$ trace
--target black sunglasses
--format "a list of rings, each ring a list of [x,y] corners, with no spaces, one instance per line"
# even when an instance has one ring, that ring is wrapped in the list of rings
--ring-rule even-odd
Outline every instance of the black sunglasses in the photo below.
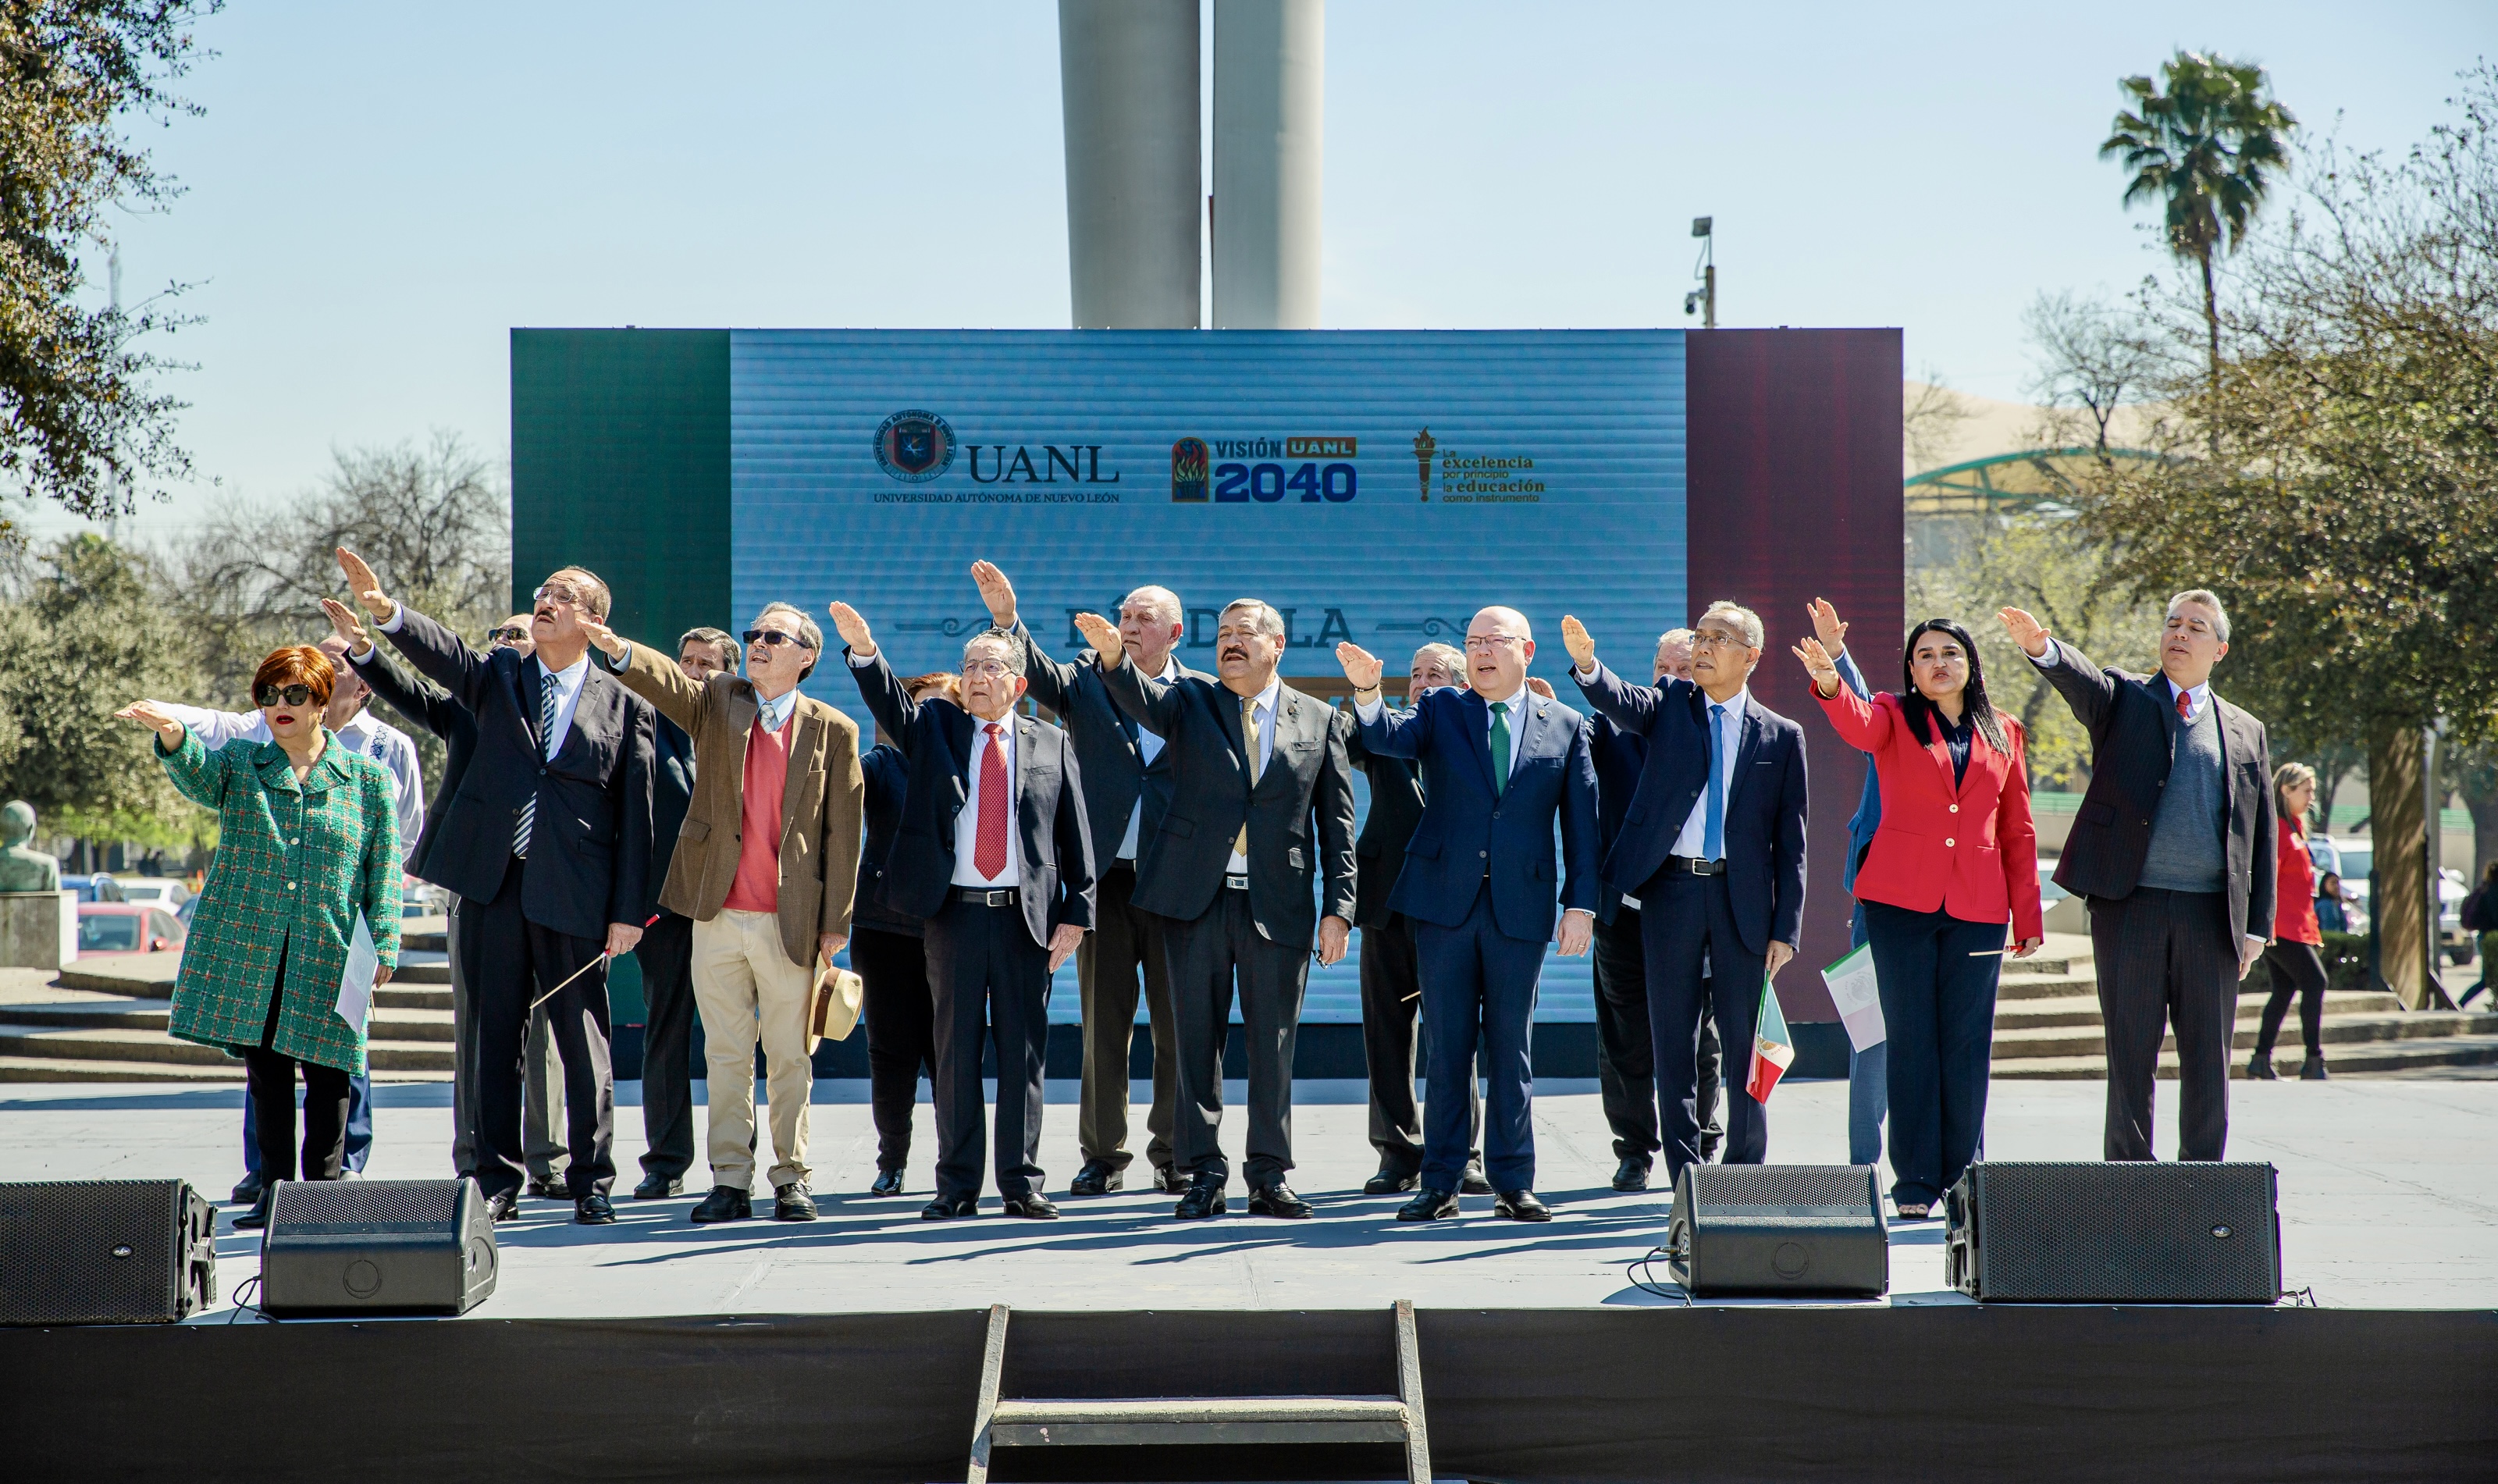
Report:
[[[518,643],[530,637],[529,630],[514,626],[506,626],[490,631],[489,637],[494,640],[508,643]]]
[[[744,631],[743,641],[751,645],[758,642],[771,646],[792,644],[804,648],[810,648],[802,638],[783,631],[754,629]]]
[[[276,705],[303,706],[308,703],[312,696],[311,687],[300,683],[280,687],[272,685],[260,688],[255,694],[257,703],[264,707]]]

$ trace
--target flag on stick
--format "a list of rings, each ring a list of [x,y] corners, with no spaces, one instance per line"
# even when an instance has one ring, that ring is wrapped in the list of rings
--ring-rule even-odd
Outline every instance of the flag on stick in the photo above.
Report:
[[[1756,1020],[1756,1032],[1745,1091],[1756,1101],[1765,1104],[1782,1075],[1792,1063],[1795,1054],[1791,1035],[1771,982],[1765,977],[1761,990],[1761,1002]]]

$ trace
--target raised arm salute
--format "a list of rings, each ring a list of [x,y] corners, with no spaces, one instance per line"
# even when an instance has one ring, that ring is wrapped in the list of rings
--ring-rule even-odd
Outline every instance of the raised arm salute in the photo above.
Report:
[[[2054,876],[2058,885],[2088,901],[2109,1072],[2104,1155],[2110,1160],[2151,1160],[2155,1075],[2162,1036],[2173,1026],[2179,1060],[2180,1159],[2207,1161],[2224,1158],[2237,984],[2261,953],[2275,927],[2277,828],[2264,725],[2213,692],[2210,674],[2228,649],[2229,620],[2217,595],[2194,589],[2169,599],[2162,631],[2160,674],[2143,675],[2098,666],[2020,608],[2000,610],[2005,630],[2063,697],[2093,738],[2092,778]]]
[[[1128,661],[1117,629],[1097,614],[1076,616],[1109,694],[1129,717],[1164,739],[1171,769],[1172,799],[1152,838],[1141,844],[1135,904],[1164,919],[1180,1053],[1175,1159],[1194,1178],[1175,1214],[1197,1220],[1225,1211],[1229,1166],[1218,1140],[1222,1111],[1221,1053],[1236,981],[1247,1042],[1250,1113],[1246,1169],[1251,1213],[1297,1219],[1313,1212],[1291,1189],[1291,1081],[1297,1023],[1315,934],[1319,961],[1333,964],[1346,952],[1353,907],[1353,796],[1343,732],[1351,720],[1277,678],[1285,634],[1280,614],[1261,600],[1243,598],[1222,611],[1216,636],[1218,678],[1188,674],[1168,682],[1143,676]],[[1325,905],[1312,907],[1314,884]]]

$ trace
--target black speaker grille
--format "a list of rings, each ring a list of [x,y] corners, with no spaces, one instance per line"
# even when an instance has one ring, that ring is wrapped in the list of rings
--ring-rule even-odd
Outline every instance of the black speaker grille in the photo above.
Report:
[[[1693,1165],[1688,1170],[1694,1203],[1702,1212],[1716,1211],[1737,1212],[1747,1207],[1764,1207],[1803,1214],[1797,1208],[1836,1208],[1841,1214],[1862,1216],[1869,1211],[1871,1184],[1864,1167],[1786,1165]]]
[[[2267,1164],[2098,1163],[1987,1163],[1972,1170],[1974,1257],[1972,1278],[1981,1298],[2078,1302],[2273,1302],[2281,1291],[2273,1171]]]
[[[164,1322],[184,1317],[207,1300],[206,1289],[213,1283],[208,1216],[203,1204],[179,1180],[26,1182],[0,1186],[0,1323],[38,1324]]]
[[[271,1226],[298,1231],[434,1228],[450,1231],[456,1218],[459,1182],[434,1179],[431,1181],[291,1181],[279,1183],[273,1196]]]

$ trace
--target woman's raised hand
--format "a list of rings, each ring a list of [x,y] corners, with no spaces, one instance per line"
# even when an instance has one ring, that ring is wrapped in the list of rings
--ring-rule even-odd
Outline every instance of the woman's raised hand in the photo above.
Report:
[[[1837,694],[1841,685],[1841,678],[1831,656],[1818,638],[1808,637],[1791,650],[1804,664],[1812,682],[1816,694],[1825,697]]]
[[[181,747],[185,730],[183,725],[155,701],[143,699],[114,713],[115,719],[133,723],[154,730],[168,753]]]

